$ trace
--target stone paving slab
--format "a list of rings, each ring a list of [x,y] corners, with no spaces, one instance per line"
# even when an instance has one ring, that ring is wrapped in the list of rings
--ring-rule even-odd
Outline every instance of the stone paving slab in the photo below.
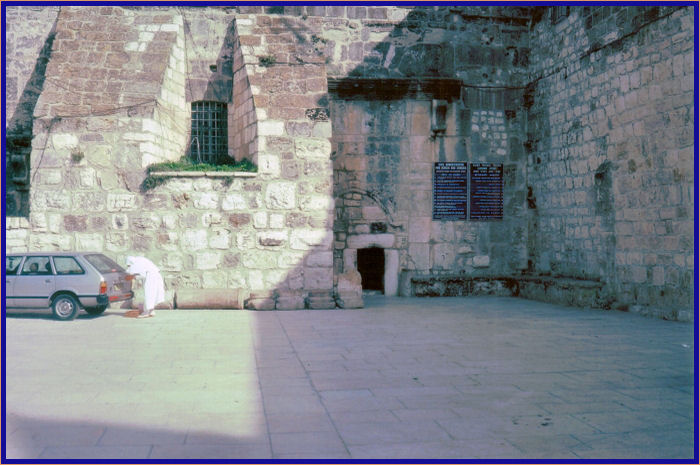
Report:
[[[367,296],[365,309],[297,311],[160,310],[155,318],[140,320],[124,317],[125,310],[111,309],[97,319],[83,316],[72,322],[57,322],[42,313],[6,315],[6,411],[7,459],[471,459],[693,459],[694,449],[694,325],[658,320],[627,313],[570,308],[513,298],[490,297],[415,299]]]

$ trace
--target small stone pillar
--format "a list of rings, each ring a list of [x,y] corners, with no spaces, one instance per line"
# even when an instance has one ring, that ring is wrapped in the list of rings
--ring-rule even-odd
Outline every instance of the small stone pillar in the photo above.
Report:
[[[363,308],[364,306],[362,294],[362,279],[360,273],[356,270],[350,270],[338,276],[336,299],[339,308]]]

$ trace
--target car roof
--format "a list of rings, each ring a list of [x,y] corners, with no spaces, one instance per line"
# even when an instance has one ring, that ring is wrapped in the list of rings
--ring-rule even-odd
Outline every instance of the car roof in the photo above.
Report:
[[[90,252],[80,251],[82,252],[74,251],[61,251],[57,252],[47,251],[39,252],[26,252],[10,253],[6,253],[6,256],[44,256],[48,255],[55,256],[64,256],[87,255],[97,254],[104,255],[99,252]]]

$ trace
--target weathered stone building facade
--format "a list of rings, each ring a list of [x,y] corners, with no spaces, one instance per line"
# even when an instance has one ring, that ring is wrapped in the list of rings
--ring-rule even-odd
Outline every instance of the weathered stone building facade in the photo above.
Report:
[[[118,260],[135,253],[148,255],[162,268],[171,291],[237,289],[253,308],[298,308],[330,306],[341,282],[359,267],[366,285],[371,268],[379,275],[378,287],[388,295],[433,295],[493,292],[586,305],[653,312],[669,318],[690,318],[694,292],[694,47],[694,8],[677,6],[267,6],[214,7],[18,6],[6,6],[6,251],[78,248],[103,251]],[[437,219],[433,216],[435,163],[490,163],[503,167],[502,218],[486,221]],[[146,168],[153,163],[194,155],[200,146],[192,131],[194,110],[201,103],[220,109],[228,157],[254,160],[258,173],[172,173],[153,186],[145,186]]]

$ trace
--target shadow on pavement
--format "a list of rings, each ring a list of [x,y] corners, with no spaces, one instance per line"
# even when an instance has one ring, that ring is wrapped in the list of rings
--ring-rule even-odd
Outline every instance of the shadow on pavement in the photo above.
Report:
[[[6,422],[7,441],[6,446],[6,459],[133,459],[224,459],[263,458],[271,456],[269,442],[266,437],[245,437],[239,438],[220,434],[210,431],[196,430],[185,424],[169,427],[149,427],[134,425],[59,419],[41,419],[8,412]],[[212,423],[210,427],[213,431],[218,426]]]

